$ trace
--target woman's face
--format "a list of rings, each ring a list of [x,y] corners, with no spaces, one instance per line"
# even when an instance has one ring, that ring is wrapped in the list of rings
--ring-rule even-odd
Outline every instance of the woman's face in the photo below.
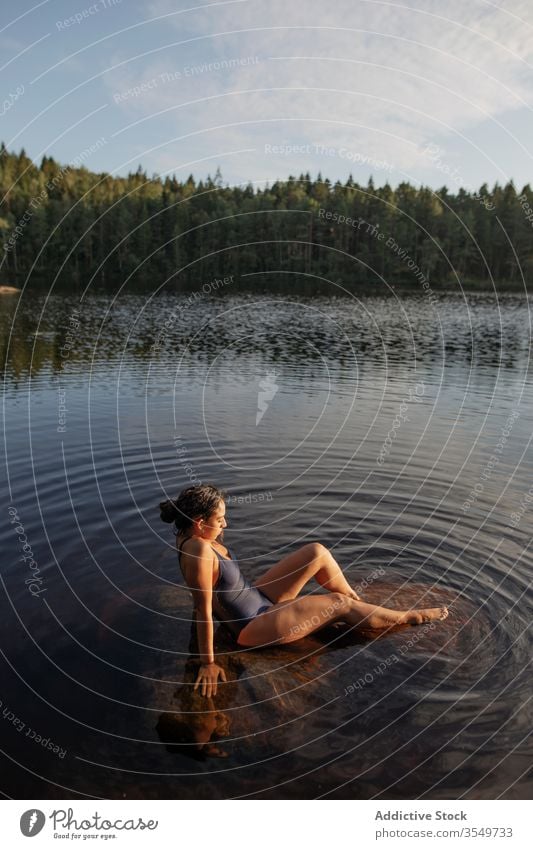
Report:
[[[201,520],[200,532],[203,538],[211,540],[215,540],[222,535],[224,529],[227,525],[225,518],[225,503],[221,500],[219,503],[217,508],[212,514],[207,521]]]

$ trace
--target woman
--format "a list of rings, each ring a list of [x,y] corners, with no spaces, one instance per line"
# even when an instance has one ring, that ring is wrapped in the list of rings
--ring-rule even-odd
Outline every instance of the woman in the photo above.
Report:
[[[446,607],[402,611],[392,610],[363,602],[346,580],[340,567],[326,547],[317,542],[308,543],[280,560],[252,584],[243,577],[232,551],[223,545],[223,531],[226,527],[224,493],[213,485],[201,484],[184,489],[177,498],[160,503],[162,521],[175,523],[178,558],[183,577],[192,594],[195,611],[201,664],[194,689],[201,685],[201,694],[209,698],[217,693],[217,679],[226,680],[225,672],[215,661],[213,646],[213,613],[231,629],[241,647],[253,647],[290,643],[334,622],[343,621],[360,631],[376,630],[403,624],[417,625],[430,620],[442,620],[449,614]],[[329,594],[298,596],[304,586],[313,576]]]

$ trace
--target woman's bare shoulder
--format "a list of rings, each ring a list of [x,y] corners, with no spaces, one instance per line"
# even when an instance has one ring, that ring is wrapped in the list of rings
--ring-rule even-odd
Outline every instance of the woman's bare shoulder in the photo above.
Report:
[[[185,537],[183,541],[187,541],[187,550],[184,551],[182,542],[180,549],[181,553],[179,560],[182,573],[188,586],[192,589],[198,589],[199,582],[206,581],[212,585],[213,577],[215,584],[218,577],[218,565],[214,550],[208,541],[193,537]],[[211,573],[205,572],[200,568],[202,561],[205,565],[206,560],[210,560],[211,568]],[[177,539],[177,545],[179,548],[180,544]]]
[[[204,540],[197,537],[180,537],[179,534],[176,538],[176,543],[177,547],[181,552],[182,556],[189,556],[192,558],[197,558],[209,554],[213,554],[213,549],[207,540]],[[186,548],[184,547],[186,542]]]

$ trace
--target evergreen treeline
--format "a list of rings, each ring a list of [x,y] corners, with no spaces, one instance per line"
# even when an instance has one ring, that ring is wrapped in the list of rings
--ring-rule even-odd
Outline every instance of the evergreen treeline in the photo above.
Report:
[[[528,184],[518,194],[512,182],[505,186],[483,187],[477,192],[418,189],[406,183],[375,188],[372,180],[362,187],[349,178],[344,184],[304,174],[263,187],[224,187],[220,173],[206,180],[149,177],[141,168],[124,178],[90,172],[84,167],[61,166],[48,156],[36,167],[24,153],[12,154],[0,145],[0,187],[2,194],[0,235],[3,251],[0,283],[22,286],[29,275],[29,284],[51,284],[72,290],[88,284],[96,288],[116,289],[129,279],[126,289],[164,284],[181,289],[201,286],[203,282],[232,275],[238,280],[282,285],[289,290],[299,278],[310,280],[311,291],[317,284],[314,277],[331,279],[349,289],[365,284],[385,293],[379,274],[391,285],[410,284],[416,288],[425,277],[433,288],[474,284],[492,288],[492,283],[522,286],[522,274],[529,284],[533,281],[533,193]]]

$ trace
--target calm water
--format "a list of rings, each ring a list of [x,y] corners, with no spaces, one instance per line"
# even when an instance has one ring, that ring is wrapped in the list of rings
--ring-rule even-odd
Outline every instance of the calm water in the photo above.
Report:
[[[84,299],[28,295],[0,300],[2,343],[8,358],[4,388],[6,499],[0,530],[3,549],[1,639],[2,791],[14,798],[523,798],[531,794],[532,728],[530,647],[533,494],[530,312],[523,296],[442,295],[436,308],[421,296],[338,298],[226,293],[189,302],[185,296],[91,296]],[[236,550],[244,573],[252,579],[296,547],[317,538],[330,548],[364,599],[395,607],[448,603],[451,616],[432,630],[408,627],[373,639],[353,636],[345,627],[332,627],[283,649],[241,650],[219,625],[215,648],[229,680],[214,701],[192,693],[195,646],[188,592],[181,585],[171,529],[160,521],[157,503],[194,479],[216,483],[231,494],[225,540]],[[211,740],[211,747],[199,754],[194,742]]]

